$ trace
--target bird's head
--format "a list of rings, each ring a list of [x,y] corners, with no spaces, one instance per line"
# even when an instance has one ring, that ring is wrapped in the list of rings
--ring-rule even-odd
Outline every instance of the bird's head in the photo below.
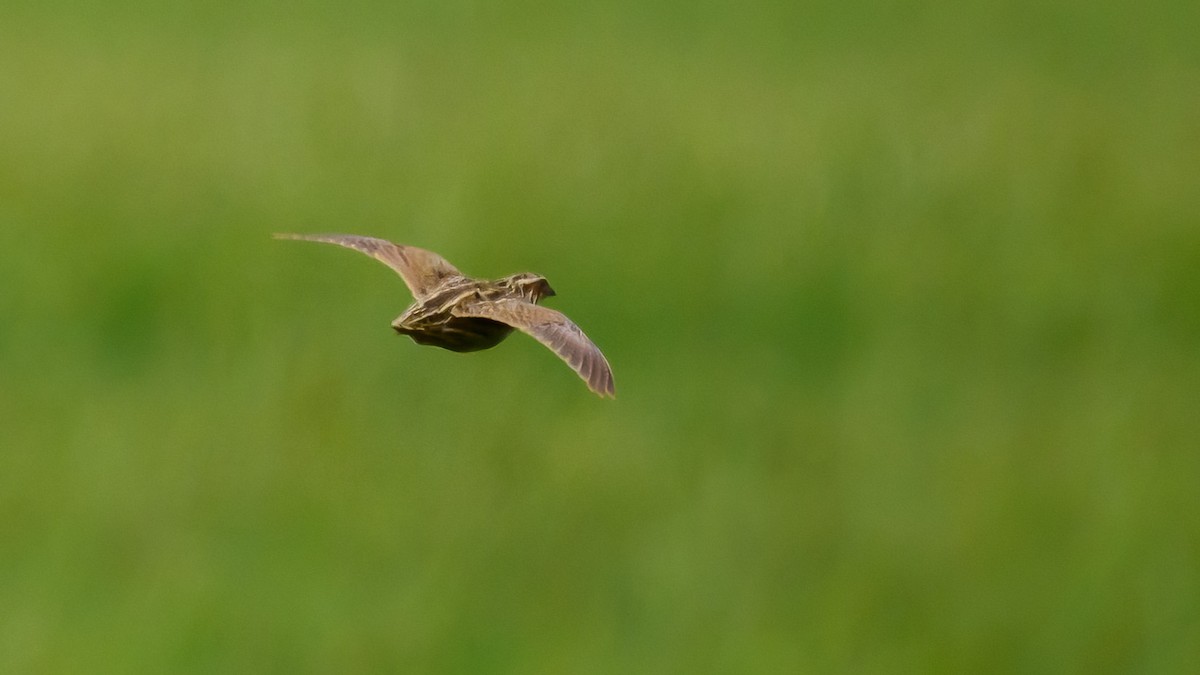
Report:
[[[535,303],[546,297],[555,296],[555,292],[543,276],[532,273],[519,273],[506,278],[503,283],[529,301]]]

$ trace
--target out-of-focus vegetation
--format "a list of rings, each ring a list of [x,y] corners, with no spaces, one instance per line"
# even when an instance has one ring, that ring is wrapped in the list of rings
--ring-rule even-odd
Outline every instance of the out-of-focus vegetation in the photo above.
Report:
[[[1200,213],[1200,6],[1193,2],[923,3],[209,3],[6,2],[0,21],[0,673],[324,672],[601,673],[1187,672],[1200,660]],[[409,300],[399,279],[370,259],[331,247],[270,240],[271,231],[349,231],[429,247],[480,277],[535,269],[560,292],[553,300],[603,347],[617,374],[618,400],[601,401],[546,350],[522,335],[489,352],[462,355],[416,346],[387,327]]]

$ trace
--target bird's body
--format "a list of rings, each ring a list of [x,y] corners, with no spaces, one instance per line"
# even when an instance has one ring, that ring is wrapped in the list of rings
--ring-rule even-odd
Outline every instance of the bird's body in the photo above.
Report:
[[[551,349],[580,375],[594,392],[601,396],[616,396],[612,373],[604,356],[576,325],[559,312],[538,305],[539,300],[556,294],[543,276],[523,272],[495,280],[483,280],[467,277],[435,253],[414,247],[397,245],[381,239],[351,235],[329,234],[312,235],[276,234],[276,238],[309,240],[336,244],[362,252],[383,262],[401,275],[416,301],[391,323],[395,331],[410,337],[418,344],[435,346],[458,352],[478,351],[496,346],[516,329],[527,333]]]
[[[470,352],[488,349],[497,345],[512,333],[513,327],[496,321],[472,317],[448,316],[434,320],[428,320],[416,325],[406,325],[396,321],[393,326],[397,333],[410,336],[417,344],[441,347],[454,352]]]

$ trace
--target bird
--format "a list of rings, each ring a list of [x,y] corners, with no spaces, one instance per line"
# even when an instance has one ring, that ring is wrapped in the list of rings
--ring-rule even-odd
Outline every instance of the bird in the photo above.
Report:
[[[516,330],[526,333],[547,347],[572,368],[594,393],[601,397],[615,398],[615,385],[611,367],[600,350],[573,321],[560,312],[537,304],[543,299],[556,295],[545,276],[524,272],[493,280],[473,278],[464,274],[437,253],[412,246],[401,245],[379,238],[346,234],[311,234],[275,233],[273,238],[329,243],[361,252],[385,264],[400,276],[412,294],[414,302],[390,324],[398,334],[407,335],[417,344],[434,346],[457,352],[469,352],[493,348]]]

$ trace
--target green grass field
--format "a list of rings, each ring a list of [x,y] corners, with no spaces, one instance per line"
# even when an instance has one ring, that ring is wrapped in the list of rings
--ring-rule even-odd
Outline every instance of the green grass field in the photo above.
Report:
[[[520,3],[199,3],[173,10],[156,3],[11,2],[0,14],[0,673],[1185,673],[1200,665],[1200,25],[1196,2],[1108,3],[1052,3]],[[479,277],[538,270],[560,293],[548,303],[570,314],[605,351],[616,372],[618,400],[602,401],[534,340],[518,335],[492,351],[463,355],[417,346],[387,325],[410,301],[399,279],[370,259],[329,246],[270,240],[271,231],[367,233],[436,250]]]

